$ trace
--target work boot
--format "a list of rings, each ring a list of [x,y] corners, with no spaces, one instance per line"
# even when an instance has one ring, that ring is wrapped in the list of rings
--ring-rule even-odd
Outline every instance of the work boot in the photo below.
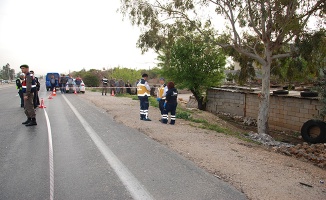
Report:
[[[28,118],[27,121],[23,122],[22,123],[22,124],[26,124],[30,123],[31,119],[32,118]]]
[[[143,121],[152,121],[152,120],[148,118],[144,118]]]
[[[32,118],[30,122],[25,125],[26,126],[32,126],[37,125],[36,120],[36,118]]]

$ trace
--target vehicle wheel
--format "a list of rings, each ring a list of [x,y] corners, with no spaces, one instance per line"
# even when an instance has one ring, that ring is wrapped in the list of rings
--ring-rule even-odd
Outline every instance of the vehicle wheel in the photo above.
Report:
[[[308,91],[302,91],[301,93],[300,91],[300,96],[303,97],[318,97],[318,92]]]
[[[313,143],[322,143],[326,141],[326,123],[320,120],[316,120],[312,119],[313,120],[308,120],[308,121],[304,123],[301,129],[301,133],[302,137],[306,142]]]
[[[86,91],[82,91],[80,92],[84,94],[85,92]]]
[[[287,90],[277,90],[272,92],[274,93],[272,94],[285,95],[289,94],[289,91]]]

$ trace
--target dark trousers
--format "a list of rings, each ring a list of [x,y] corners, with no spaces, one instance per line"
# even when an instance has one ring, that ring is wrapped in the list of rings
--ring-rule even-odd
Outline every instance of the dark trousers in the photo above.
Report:
[[[66,91],[66,84],[65,83],[61,83],[60,86],[61,93],[65,93]]]
[[[21,103],[21,107],[24,107],[24,103],[23,92],[22,90],[19,90],[18,93],[20,97],[21,101],[20,105]]]
[[[138,96],[138,97],[140,101],[140,119],[148,119],[148,111],[149,105],[148,96]]]
[[[161,112],[161,115],[165,114],[164,113],[164,104],[165,100],[161,99],[159,102],[159,108]]]
[[[174,125],[175,124],[176,116],[176,111],[177,103],[173,104],[171,104],[168,103],[167,102],[166,107],[164,111],[163,118],[162,122],[166,124],[167,124],[168,120],[168,115],[169,111],[171,113],[170,118],[170,124]]]
[[[38,91],[36,91],[35,93],[34,91],[34,96],[33,100],[34,108],[38,107],[40,104],[38,93]]]
[[[28,98],[27,100],[24,100],[24,107],[25,113],[28,118],[35,118],[36,114],[35,113],[33,99],[34,101],[34,97],[33,93],[30,93],[28,96],[27,94]],[[23,95],[26,96],[26,94]]]
[[[52,92],[55,87],[55,84],[51,84],[51,90]]]
[[[107,92],[107,85],[103,85],[102,92],[102,96],[103,94],[104,92],[106,96]]]
[[[127,87],[126,92],[131,95],[131,90],[132,89],[128,88]]]

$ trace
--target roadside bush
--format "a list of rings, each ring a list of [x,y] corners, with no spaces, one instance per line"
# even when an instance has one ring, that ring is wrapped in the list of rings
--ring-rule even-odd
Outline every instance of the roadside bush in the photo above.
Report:
[[[91,73],[87,73],[83,78],[83,80],[86,86],[89,87],[98,87],[100,82],[99,78],[95,75]]]

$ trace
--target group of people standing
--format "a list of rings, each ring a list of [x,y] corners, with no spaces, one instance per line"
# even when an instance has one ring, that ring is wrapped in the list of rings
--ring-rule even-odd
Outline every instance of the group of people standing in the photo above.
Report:
[[[71,75],[65,76],[65,74],[62,74],[60,78],[59,85],[61,93],[65,93],[67,92],[66,90],[66,86],[68,83],[68,89],[71,90],[72,90],[74,82],[74,80]],[[75,78],[75,83],[77,87],[80,87],[80,85],[82,81],[81,77],[79,76],[77,76],[76,80]]]
[[[105,76],[104,76],[101,81],[102,83],[102,96],[105,95],[107,95],[108,91],[108,87],[110,90],[110,94],[121,94],[125,92],[124,89],[126,89],[126,93],[131,94],[131,85],[128,79],[127,83],[126,83],[121,79],[117,81],[117,80],[113,78],[110,80]]]
[[[161,118],[160,121],[165,124],[167,124],[169,120],[168,117],[170,112],[170,123],[168,124],[174,125],[175,123],[176,118],[177,98],[178,92],[173,82],[168,82],[167,86],[165,83],[165,79],[164,78],[160,78],[160,87],[158,88],[157,95],[157,101],[159,102],[159,106],[161,114]],[[148,77],[148,75],[147,74],[143,74],[141,79],[138,81],[137,86],[137,94],[140,101],[140,120],[147,121],[151,121],[148,116],[149,101],[148,99],[150,96],[150,87],[147,81]]]
[[[27,65],[21,65],[20,68],[21,69],[23,74],[21,74],[19,78],[16,80],[16,84],[20,98],[21,98],[21,107],[24,107],[24,111],[27,117],[27,120],[22,123],[23,124],[27,126],[33,126],[37,125],[36,118],[35,108],[37,108],[40,104],[39,100],[38,93],[40,89],[40,84],[38,78],[34,76],[34,71],[29,71],[29,66]]]

